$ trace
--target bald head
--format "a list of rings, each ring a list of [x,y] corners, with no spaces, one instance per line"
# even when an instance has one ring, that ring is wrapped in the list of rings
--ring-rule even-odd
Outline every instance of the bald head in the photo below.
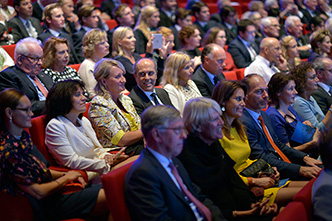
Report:
[[[203,68],[213,75],[220,75],[225,65],[224,62],[226,58],[226,54],[224,49],[219,45],[217,44],[212,43],[210,44],[209,44],[204,48],[202,52],[201,57]]]
[[[142,90],[148,92],[153,92],[157,77],[156,65],[154,61],[148,58],[144,58],[139,60],[133,65],[134,73],[135,78],[138,85]]]
[[[268,37],[269,38],[265,38],[261,41],[260,48],[260,56],[261,56],[268,60],[268,61],[278,63],[279,60],[281,55],[281,47],[279,42],[276,38]]]

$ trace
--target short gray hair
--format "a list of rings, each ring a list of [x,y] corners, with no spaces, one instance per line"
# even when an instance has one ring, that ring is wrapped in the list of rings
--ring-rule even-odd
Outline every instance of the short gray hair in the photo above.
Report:
[[[198,129],[200,126],[204,126],[207,122],[211,120],[212,113],[216,111],[217,112],[222,116],[222,112],[218,103],[214,100],[209,98],[203,97],[199,97],[189,100],[186,104],[183,112],[183,116],[184,122],[185,127],[189,133],[199,133],[203,132]]]
[[[160,105],[155,105],[157,106],[152,106],[147,109],[142,113],[141,118],[141,129],[145,138],[149,137],[150,131],[154,128],[167,127],[172,123],[182,118],[179,111],[172,107],[168,106]]]
[[[33,43],[39,45],[41,48],[41,41],[36,39],[36,38],[31,37],[27,37],[27,38],[22,39],[16,43],[16,45],[14,55],[16,61],[19,55],[27,55],[31,52],[28,48],[27,45]]]
[[[292,16],[294,15],[287,17],[286,21],[285,19],[285,24],[284,24],[286,32],[289,26],[290,28],[294,26],[295,25],[295,21],[298,20],[299,20],[301,19],[297,16]]]
[[[262,32],[265,26],[266,27],[270,26],[272,22],[271,19],[275,18],[273,17],[270,16],[263,18],[261,22],[261,28]]]
[[[266,0],[264,4],[264,6],[265,10],[271,9],[270,8],[271,6],[276,3],[278,4],[279,3],[275,0]]]

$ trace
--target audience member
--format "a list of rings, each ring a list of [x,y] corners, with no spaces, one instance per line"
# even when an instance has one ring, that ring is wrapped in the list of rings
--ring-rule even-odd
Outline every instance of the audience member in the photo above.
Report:
[[[40,20],[38,21],[42,21],[43,12],[46,6],[49,6],[47,5],[52,4],[56,2],[56,0],[39,0],[35,1],[32,5],[33,9],[33,13],[32,16],[38,19]]]
[[[284,19],[291,16],[296,16],[300,18],[304,17],[303,16],[303,13],[299,10],[297,5],[294,2],[294,0],[279,0],[280,9],[280,13],[279,15],[280,19]]]
[[[146,46],[150,39],[151,39],[151,35],[150,31],[155,31],[158,26],[158,24],[160,20],[159,15],[159,11],[156,7],[152,6],[146,6],[141,9],[141,11],[139,17],[135,26],[134,31],[135,37],[137,41],[135,50],[138,54],[142,54],[146,53]]]
[[[31,0],[14,0],[13,5],[17,14],[17,15],[8,21],[6,25],[9,30],[11,29],[10,33],[11,33],[12,37],[11,38],[15,43],[24,38],[29,37],[37,38],[39,34],[41,34],[43,31],[39,20],[33,17],[32,16],[32,7]]]
[[[258,12],[261,16],[261,18],[264,18],[268,16],[268,14],[264,7],[264,3],[258,0],[253,0],[249,2],[248,7],[249,11],[254,12]]]
[[[255,40],[258,45],[259,45],[260,41],[258,41],[262,39],[261,25],[262,21],[262,16],[258,13],[260,12],[254,11],[250,12],[248,10],[249,14],[247,19],[249,19],[254,24],[255,28]],[[244,16],[242,16],[242,19],[244,19]]]
[[[78,72],[81,78],[85,85],[91,99],[96,93],[94,89],[97,83],[97,82],[93,76],[94,71],[96,63],[104,57],[109,54],[109,45],[107,39],[106,32],[99,29],[92,29],[85,34],[83,38],[83,50],[85,59],[79,68]]]
[[[318,129],[316,129],[316,133],[311,138],[309,142],[299,142],[300,138],[306,139],[307,134],[303,133],[302,134],[294,135],[297,125],[298,127],[302,123],[311,127],[311,123],[308,121],[304,121],[298,114],[291,105],[295,102],[295,96],[297,92],[295,88],[295,84],[294,77],[288,74],[282,73],[276,73],[271,79],[268,85],[268,92],[270,100],[270,105],[266,112],[269,116],[279,140],[283,143],[300,151],[307,153],[313,153],[313,150],[315,147],[314,154],[317,154],[317,149],[318,141],[320,137],[320,133]]]
[[[259,40],[259,44],[263,38],[266,37],[271,37],[276,38],[278,39],[280,35],[280,25],[278,19],[274,17],[265,17],[264,19],[263,17],[260,28],[262,34],[262,38]],[[257,40],[256,42],[258,43]]]
[[[202,96],[194,81],[191,80],[193,74],[193,70],[192,63],[190,57],[186,54],[181,52],[177,52],[170,55],[166,61],[165,69],[162,80],[161,84],[168,93],[171,101],[174,107],[179,110],[182,115],[182,113],[186,102],[192,98],[198,97]]]
[[[309,27],[305,29],[307,29],[311,31],[309,32],[312,33],[316,31],[324,29],[325,23],[324,18],[323,20],[320,16],[316,16],[312,18],[309,24]]]
[[[135,20],[136,22],[140,13],[140,11],[143,7],[148,5],[156,7],[156,1],[154,0],[136,0],[132,1],[136,4],[132,7],[132,13],[133,11],[135,18]]]
[[[157,77],[157,73],[156,69],[157,69],[155,61],[149,58],[142,58],[135,63],[133,68],[134,70],[134,74],[137,84],[137,85],[133,87],[129,96],[132,100],[136,110],[139,115],[141,115],[145,109],[151,106],[156,105],[166,105],[173,106],[171,102],[167,92],[163,89],[154,87],[156,83]]]
[[[186,220],[224,220],[220,211],[207,197],[202,194],[198,186],[194,185],[191,181],[186,171],[180,161],[175,158],[181,152],[183,145],[183,141],[186,137],[183,121],[180,116],[179,112],[170,107],[158,105],[150,108],[145,111],[142,116],[142,129],[147,147],[142,153],[138,160],[134,163],[127,173],[125,181],[125,197],[129,212],[132,220],[152,220],[159,219]]]
[[[279,5],[277,0],[266,0],[264,3],[264,9],[267,11],[268,15],[268,16],[275,17],[278,19],[280,18],[279,15],[280,14]]]
[[[172,27],[175,23],[175,14],[177,7],[177,1],[175,0],[160,0],[161,8],[159,11],[160,13],[160,20],[158,26],[161,27],[161,26],[168,27]]]
[[[301,21],[306,24],[309,24],[313,17],[317,16],[321,13],[317,10],[318,2],[317,0],[304,0],[303,2],[305,7],[300,9],[303,14],[302,18],[301,16]]]
[[[293,107],[303,120],[307,120],[311,122],[312,126],[321,129],[319,130],[329,129],[332,125],[332,112],[327,110],[326,117],[314,98],[311,96],[314,91],[318,89],[317,84],[319,80],[316,73],[314,69],[314,65],[310,62],[306,62],[299,65],[293,69],[290,73],[295,79],[296,87],[295,87],[298,94],[295,98],[295,103],[294,101]],[[329,107],[332,108],[332,105]]]
[[[220,13],[223,7],[224,8],[226,6],[231,6],[231,1],[229,0],[218,0],[217,2],[218,12],[213,14],[212,13],[211,20],[212,20],[216,21],[219,25],[222,21],[222,19]]]
[[[134,153],[136,155],[140,153],[144,148],[144,145],[140,128],[141,121],[139,116],[136,111],[131,99],[127,96],[121,93],[125,88],[124,86],[126,81],[125,76],[125,70],[122,64],[118,61],[104,58],[97,63],[94,74],[97,84],[95,89],[97,94],[93,99],[89,110],[89,117],[95,130],[100,143],[105,148],[123,147],[126,146],[125,153],[130,154]]]
[[[81,81],[81,77],[79,75],[76,70],[68,66],[69,58],[69,45],[68,40],[61,38],[51,37],[48,38],[43,47],[43,57],[42,72],[47,75],[51,77],[54,83],[61,81],[70,79],[77,80]]]
[[[310,54],[311,47],[309,43],[309,37],[302,34],[303,30],[303,25],[299,17],[295,16],[289,16],[285,21],[284,27],[287,35],[290,35],[294,37],[297,43],[298,48],[300,53],[300,59],[309,58]]]
[[[242,81],[247,86],[247,94],[245,100],[246,106],[240,119],[247,129],[246,131],[250,147],[251,147],[251,152],[250,159],[256,159],[261,158],[271,165],[276,167],[280,173],[281,178],[289,178],[293,180],[300,179],[309,179],[317,176],[321,169],[317,165],[321,164],[321,162],[310,157],[300,151],[291,148],[279,141],[267,114],[263,111],[260,110],[266,108],[268,99],[267,88],[267,84],[261,76],[254,74],[245,77]]]
[[[282,54],[281,54],[283,58],[287,61],[287,67],[289,71],[301,63],[301,61],[298,48],[297,43],[293,36],[284,36],[280,41],[281,48]]]
[[[221,22],[220,21],[221,26],[226,33],[227,41],[226,43],[227,45],[231,43],[233,39],[234,39],[238,36],[236,35],[238,34],[236,24],[237,26],[237,13],[234,7],[230,6],[226,6],[222,8],[220,12]],[[214,18],[215,17],[210,18],[213,20]]]
[[[238,36],[229,44],[228,51],[232,56],[234,60],[235,64],[238,68],[244,68],[248,66],[256,57],[259,52],[259,48],[257,44],[255,42],[255,27],[253,23],[249,20],[245,19],[238,22]]]
[[[76,171],[61,172],[49,169],[45,166],[49,164],[32,143],[30,136],[24,129],[31,127],[32,107],[28,98],[21,92],[15,89],[6,89],[0,93],[0,120],[1,130],[0,135],[1,145],[0,149],[1,171],[0,170],[1,181],[0,190],[16,196],[28,195],[32,205],[37,212],[33,217],[38,220],[48,220],[51,218],[57,220],[69,219],[75,217],[86,217],[94,215],[107,215],[108,211],[105,197],[105,193],[101,185],[97,185],[87,186],[80,173]],[[84,188],[79,192],[68,194],[62,194],[63,188],[67,183],[73,181],[78,181]]]
[[[222,72],[225,65],[224,61],[226,60],[226,54],[224,50],[220,45],[213,43],[210,44],[206,45],[202,52],[201,58],[202,64],[195,72],[192,79],[197,86],[202,96],[207,97],[211,97],[214,88],[218,83],[218,82],[226,78]]]
[[[7,88],[14,88],[23,92],[28,97],[32,104],[32,111],[35,116],[39,116],[43,112],[48,91],[53,85],[53,82],[50,76],[41,73],[41,68],[43,55],[43,51],[38,40],[30,37],[21,40],[16,44],[15,53],[15,66],[9,67],[0,73],[0,91]]]
[[[208,98],[201,97],[190,100],[185,106],[184,115],[184,123],[185,127],[189,133],[184,143],[184,147],[182,152],[179,156],[179,158],[187,170],[194,183],[196,183],[202,188],[202,192],[212,199],[214,203],[218,206],[227,220],[252,220],[270,220],[277,211],[277,204],[268,205],[268,200],[259,201],[241,179],[233,168],[234,162],[227,154],[221,146],[219,141],[223,136],[222,127],[224,123],[221,117],[222,113],[217,102]]]
[[[104,0],[103,2],[102,0],[101,7],[101,11],[107,14],[113,19],[114,19],[113,14],[112,15],[113,10],[121,4],[121,1],[115,0]]]
[[[329,5],[329,2],[325,0],[318,0],[318,4],[317,8],[318,10],[321,14],[319,15],[321,18],[323,14],[325,16],[324,20],[326,20],[331,17],[332,17],[332,11]]]
[[[44,25],[47,27],[42,34],[38,36],[38,40],[39,39],[44,43],[48,38],[53,36],[55,37],[59,37],[67,39],[70,50],[69,63],[72,64],[76,64],[81,63],[84,59],[83,55],[77,55],[75,50],[74,45],[72,38],[69,34],[64,31],[64,27],[65,21],[62,9],[56,4],[54,3],[47,6],[46,6],[43,12],[43,17]]]
[[[287,65],[287,61],[282,57],[281,52],[281,47],[279,42],[276,38],[272,38],[268,37],[263,39],[260,45],[260,52],[258,56],[256,58],[245,70],[244,75],[246,76],[254,73],[259,75],[262,76],[265,81],[265,82],[269,82],[270,78],[277,72],[282,72],[286,73],[288,72]]]
[[[174,49],[178,51],[180,51],[182,47],[179,39],[178,34],[182,27],[186,26],[187,25],[192,25],[192,18],[191,11],[183,8],[178,8],[176,11],[175,23],[174,26],[170,27],[169,27],[172,31],[174,35],[174,42],[175,46]]]
[[[16,14],[14,7],[13,7],[9,5],[8,4],[8,0],[1,0],[0,3],[1,4],[0,13],[3,17],[5,21],[7,21],[14,17]]]
[[[74,13],[74,4],[72,0],[57,0],[57,2],[56,2],[61,8],[64,14],[65,20],[64,28],[66,32],[72,36],[72,34],[81,29],[81,24],[80,24],[78,16]]]
[[[331,43],[331,35],[329,31],[324,29],[313,32],[312,35],[310,37],[310,42],[312,50],[312,51],[308,60],[309,61],[315,62],[317,58],[321,58],[328,57],[330,53],[332,44]]]
[[[332,103],[332,95],[331,91],[332,81],[332,60],[328,58],[317,58],[314,64],[314,68],[316,72],[317,76],[319,80],[318,85],[318,89],[313,92],[312,95],[321,109],[324,114],[326,115]]]

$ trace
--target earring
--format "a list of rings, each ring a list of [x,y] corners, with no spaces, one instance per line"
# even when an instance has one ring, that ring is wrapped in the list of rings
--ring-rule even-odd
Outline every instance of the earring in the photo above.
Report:
[[[8,122],[12,123],[12,117],[10,117],[10,121]]]
[[[225,107],[223,107],[225,106],[221,107],[221,109],[224,113],[225,110]]]

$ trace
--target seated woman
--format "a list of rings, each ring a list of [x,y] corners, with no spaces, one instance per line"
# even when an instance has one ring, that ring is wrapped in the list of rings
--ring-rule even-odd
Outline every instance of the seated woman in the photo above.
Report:
[[[281,39],[280,42],[282,53],[283,58],[285,58],[287,62],[287,67],[289,71],[301,63],[301,61],[297,45],[297,43],[294,37],[289,35],[290,36],[286,36]]]
[[[306,121],[306,120],[310,121],[311,125],[321,130],[328,129],[332,126],[332,112],[329,110],[325,116],[324,114],[314,98],[311,95],[314,91],[318,89],[317,83],[319,81],[315,72],[313,64],[309,62],[306,62],[299,65],[289,72],[294,77],[296,86],[294,87],[298,93],[295,98],[295,101],[293,105],[294,110],[298,113],[301,118]],[[332,110],[332,104],[330,108]]]
[[[223,111],[222,118],[224,122],[223,128],[222,128],[224,136],[220,141],[223,148],[235,163],[234,168],[239,174],[241,172],[253,163],[249,158],[251,151],[244,127],[239,118],[241,117],[245,104],[246,87],[237,81],[224,80],[215,87],[212,97],[222,107]],[[285,188],[276,187],[270,188],[275,185],[275,180],[269,177],[256,178],[250,177],[246,177],[239,175],[248,187],[264,187],[264,198],[270,198],[270,203],[276,202],[279,206],[283,206],[292,200],[293,196],[308,182],[297,182],[293,181]],[[277,177],[279,177],[279,173],[275,167],[273,167]]]
[[[108,211],[105,198],[105,193],[101,185],[97,185],[87,186],[80,173],[75,171],[61,172],[50,170],[46,167],[47,163],[45,159],[32,143],[30,136],[24,129],[31,127],[31,118],[33,114],[31,110],[31,104],[28,98],[20,91],[13,89],[6,89],[0,93],[0,159],[1,163],[0,178],[0,190],[15,196],[26,195],[32,203],[38,213],[34,214],[36,220],[60,220],[74,218],[85,218],[90,215],[106,215]],[[67,182],[78,180],[84,188],[82,191],[65,195],[61,194],[62,189]]]
[[[158,8],[155,7],[150,5],[148,5],[142,8],[140,13],[136,24],[134,30],[135,37],[137,41],[136,47],[135,49],[136,53],[141,54],[145,54],[146,52],[146,46],[149,41],[151,37],[151,35],[150,31],[155,31],[158,26],[159,21],[160,21]]]
[[[82,80],[85,85],[91,99],[96,94],[94,88],[97,83],[93,76],[94,69],[96,62],[97,62],[104,57],[109,54],[109,46],[107,38],[106,32],[99,29],[93,29],[87,32],[86,32],[83,38],[83,50],[85,59],[82,63],[78,71],[79,74]]]
[[[137,84],[134,75],[133,65],[134,65],[136,61],[142,58],[138,53],[134,53],[135,49],[136,41],[133,31],[130,27],[118,27],[113,34],[113,43],[112,48],[113,50],[112,55],[116,61],[117,60],[121,62],[125,68],[125,74],[126,82],[125,86],[126,90],[131,91],[133,87]],[[158,50],[160,55],[157,59],[157,63],[158,71],[157,76],[159,76],[158,81],[162,75],[162,72],[164,68],[164,62],[167,55],[167,47],[165,43],[162,48]],[[146,53],[145,57],[150,58],[152,57],[153,49],[153,45],[152,41],[154,38],[153,36],[144,47],[146,47]]]
[[[204,47],[209,44],[211,43],[215,43],[219,45],[223,48],[225,48],[226,40],[227,40],[226,35],[226,33],[222,28],[218,27],[212,27],[214,28],[210,28],[208,32],[205,35],[203,39],[202,46]],[[225,65],[223,69],[225,71],[231,71],[238,68],[234,65],[234,61],[230,53],[225,50],[226,54],[226,59],[224,62]]]
[[[58,164],[73,169],[82,170],[86,170],[88,175],[89,179],[96,183],[100,181],[100,175],[105,174],[110,171],[111,167],[115,162],[114,155],[109,154],[101,145],[98,140],[89,120],[81,115],[86,111],[86,98],[84,94],[84,87],[82,82],[73,80],[68,80],[59,82],[51,89],[47,97],[46,104],[46,121],[47,121],[45,142],[50,152]]]
[[[97,134],[97,136],[101,144],[105,147],[113,148],[117,146],[122,147],[126,147],[125,153],[128,154],[134,153],[136,155],[140,153],[144,148],[144,144],[142,138],[142,133],[140,129],[140,118],[136,111],[131,99],[127,96],[121,93],[125,88],[124,86],[126,81],[125,76],[125,70],[122,64],[118,61],[111,59],[103,59],[97,63],[94,75],[97,82],[96,89],[97,95],[92,99],[89,111],[89,117]]]
[[[196,85],[191,79],[193,74],[193,70],[192,63],[190,57],[186,54],[182,52],[177,52],[170,55],[167,59],[163,76],[161,84],[168,93],[171,101],[174,107],[179,110],[182,116],[184,107],[187,101],[193,98],[200,97],[202,96],[199,90]]]
[[[293,76],[287,74],[281,73],[275,73],[272,77],[268,85],[268,92],[270,100],[270,105],[266,112],[275,128],[275,131],[280,141],[287,145],[296,149],[307,153],[311,152],[312,148],[317,147],[320,134],[318,128],[311,141],[306,143],[301,143],[291,140],[298,122],[311,126],[311,123],[308,121],[304,121],[298,114],[291,105],[294,103],[297,92],[295,89],[295,82]]]
[[[234,163],[221,146],[219,141],[223,136],[222,127],[224,122],[221,117],[222,113],[217,102],[209,98],[201,97],[190,100],[186,105],[183,115],[185,128],[188,132],[187,138],[184,143],[183,151],[178,157],[181,161],[188,172],[191,179],[197,185],[202,188],[202,192],[208,196],[220,209],[222,213],[227,220],[271,220],[273,215],[277,213],[277,204],[268,205],[268,199],[261,202],[259,201],[241,179],[233,168]]]
[[[324,29],[313,32],[312,35],[310,37],[310,42],[312,50],[312,51],[308,60],[313,62],[318,58],[328,57],[330,53],[331,45],[332,47],[331,40],[331,35],[329,31]]]
[[[78,74],[76,70],[68,66],[69,58],[69,44],[67,39],[54,37],[48,38],[43,47],[43,57],[42,72],[49,75],[52,79],[55,84],[59,81],[70,79],[75,80],[81,80],[81,78]]]
[[[182,27],[178,34],[179,39],[182,45],[182,51],[188,54],[193,61],[194,69],[200,65],[201,64],[201,60],[200,55],[201,57],[201,52],[199,49],[201,43],[201,39],[200,32],[196,26],[194,25],[187,25]]]

